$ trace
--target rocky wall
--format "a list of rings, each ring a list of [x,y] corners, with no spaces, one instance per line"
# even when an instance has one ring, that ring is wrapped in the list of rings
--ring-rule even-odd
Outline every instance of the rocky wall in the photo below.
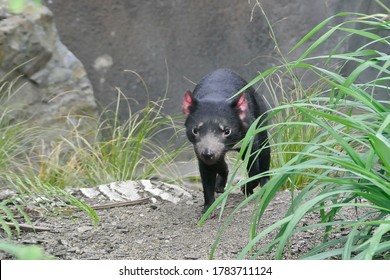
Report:
[[[0,99],[2,103],[0,107],[1,111],[7,108],[9,120],[27,119],[34,125],[50,128],[71,128],[78,127],[86,133],[96,128],[97,108],[91,84],[81,62],[61,41],[53,20],[53,14],[47,7],[28,5],[19,13],[11,13],[5,0],[0,0],[0,79],[2,86]],[[57,131],[50,136],[55,138],[59,136]],[[11,84],[14,90],[7,90]],[[84,118],[90,115],[94,118]]]
[[[119,87],[129,98],[137,100],[131,103],[134,110],[145,105],[147,98],[143,84],[138,77],[124,70],[135,70],[146,82],[151,100],[163,98],[166,92],[169,99],[165,104],[165,108],[168,113],[180,113],[182,98],[186,90],[194,88],[191,81],[196,82],[206,73],[219,67],[228,67],[241,74],[245,79],[250,80],[258,73],[281,63],[274,44],[269,34],[270,30],[264,16],[258,8],[253,10],[256,0],[220,0],[216,1],[202,0],[162,0],[158,1],[92,0],[74,1],[46,0],[48,7],[52,10],[63,41],[83,62],[93,85],[97,101],[104,107],[116,100],[117,94],[115,87]],[[374,0],[261,0],[262,6],[274,30],[280,49],[290,59],[298,57],[299,52],[288,56],[288,51],[309,31],[320,22],[330,16],[344,11],[368,13],[385,12]],[[340,32],[339,37],[329,42],[326,48],[330,51],[343,37]],[[126,118],[127,106],[123,106],[122,113]]]

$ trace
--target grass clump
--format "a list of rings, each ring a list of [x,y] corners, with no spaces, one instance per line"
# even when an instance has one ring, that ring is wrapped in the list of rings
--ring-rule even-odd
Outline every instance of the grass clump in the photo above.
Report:
[[[99,125],[95,139],[91,141],[74,130],[72,140],[65,139],[47,156],[41,158],[39,170],[40,178],[45,181],[59,183],[63,186],[86,187],[117,181],[148,179],[157,176],[170,180],[175,175],[174,160],[183,150],[179,148],[174,148],[173,141],[176,134],[176,121],[161,111],[163,106],[164,100],[149,103],[142,109],[133,114],[127,99],[123,98],[123,94],[118,88],[118,97],[115,110],[104,110],[98,121]],[[119,107],[121,102],[128,104],[128,110],[129,118],[121,123],[119,116]],[[170,134],[169,139],[162,140],[167,143],[162,144],[161,140],[165,134]],[[171,174],[166,176],[163,174]]]
[[[274,76],[286,75],[293,81],[295,88],[304,93],[285,103],[279,104],[268,112],[269,124],[262,128],[251,127],[241,149],[251,149],[250,140],[256,134],[267,128],[271,135],[271,145],[274,161],[270,181],[237,207],[221,228],[211,253],[212,257],[224,228],[240,208],[252,201],[257,205],[252,216],[248,243],[237,258],[258,258],[266,253],[272,254],[275,259],[290,258],[290,243],[299,234],[313,229],[322,235],[322,240],[316,240],[311,250],[297,257],[307,259],[388,259],[390,250],[390,108],[389,100],[390,92],[390,55],[381,49],[390,49],[390,27],[389,16],[384,14],[370,15],[351,13],[341,13],[323,21],[307,34],[292,50],[293,51],[312,41],[295,62],[285,60],[282,65],[266,70],[253,80],[248,86],[260,82],[269,83]],[[261,222],[267,207],[280,189],[291,189],[292,202],[283,219],[265,228]],[[319,51],[321,46],[333,38],[339,32],[344,33],[345,39],[338,43],[331,52],[324,55],[314,55],[314,50]],[[308,72],[316,78],[316,90],[306,90],[304,84],[296,77],[303,72]],[[219,204],[223,204],[232,189],[240,187],[246,180],[233,187],[231,179],[226,193],[220,196],[202,220]],[[344,45],[350,38],[359,39],[354,51],[343,52]],[[273,238],[266,246],[260,247],[258,242],[271,234]],[[309,224],[301,223],[302,218],[312,215],[318,218]],[[335,16],[344,20],[334,27],[329,26]],[[352,71],[346,72],[346,65],[353,65]],[[363,77],[368,71],[372,75],[367,75],[368,79]],[[265,175],[259,174],[250,181]],[[343,235],[334,234],[343,230]],[[345,214],[352,211],[352,217]],[[281,83],[277,88],[284,88]]]
[[[176,129],[176,120],[162,112],[164,100],[153,101],[149,100],[144,108],[136,112],[131,111],[130,102],[118,88],[117,102],[113,105],[114,109],[104,109],[100,116],[92,120],[97,124],[95,130],[90,134],[85,133],[76,125],[68,129],[64,128],[56,130],[58,136],[56,141],[49,141],[44,138],[46,134],[54,135],[53,128],[45,128],[12,118],[10,113],[13,109],[4,101],[12,99],[14,83],[4,83],[2,89],[0,97],[0,121],[0,188],[7,188],[13,191],[13,195],[3,200],[0,205],[0,224],[8,237],[12,237],[14,227],[17,234],[21,233],[18,225],[21,221],[31,223],[29,212],[31,204],[39,209],[58,216],[71,215],[75,207],[83,211],[91,217],[94,224],[98,223],[98,217],[94,210],[84,203],[70,195],[68,188],[91,187],[116,181],[144,179],[150,179],[158,176],[168,180],[174,180],[176,173],[173,161],[184,150],[173,146]],[[124,121],[120,121],[119,108],[123,103],[127,104],[129,118]],[[78,118],[92,118],[85,116],[75,116]],[[163,135],[170,135],[165,140]],[[8,223],[13,224],[12,229]],[[74,116],[68,116],[71,120]],[[66,123],[75,123],[70,121]]]
[[[98,218],[96,214],[89,206],[75,198],[54,182],[43,182],[35,171],[36,164],[38,163],[31,159],[35,156],[37,144],[43,141],[46,130],[30,123],[23,115],[23,108],[13,101],[14,96],[18,91],[20,86],[18,77],[9,82],[1,80],[0,93],[0,181],[1,198],[0,207],[0,224],[7,237],[11,238],[14,234],[19,235],[21,230],[20,229],[19,223],[28,223],[32,225],[30,217],[31,208],[38,208],[52,214],[62,214],[61,209],[67,208],[76,207],[85,212],[90,216],[94,224],[98,223]],[[12,245],[4,245],[8,248],[12,247]]]

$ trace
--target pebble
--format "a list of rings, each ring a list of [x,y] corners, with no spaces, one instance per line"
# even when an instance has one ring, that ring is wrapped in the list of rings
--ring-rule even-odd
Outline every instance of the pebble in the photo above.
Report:
[[[87,231],[89,231],[93,228],[90,226],[82,226],[78,228],[77,227],[77,232],[79,233],[83,233]]]
[[[42,243],[40,241],[36,240],[24,240],[23,239],[22,244],[37,244]]]
[[[185,255],[184,258],[185,259],[191,260],[195,260],[200,259],[200,256],[196,255],[192,255],[188,254],[189,255]]]
[[[68,241],[64,239],[60,239],[59,241],[58,239],[59,244],[66,246],[69,246],[69,242]]]

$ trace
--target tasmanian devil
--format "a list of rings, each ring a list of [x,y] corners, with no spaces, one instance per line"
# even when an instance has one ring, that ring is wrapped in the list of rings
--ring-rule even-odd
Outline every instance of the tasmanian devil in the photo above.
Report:
[[[245,135],[249,127],[257,118],[261,117],[259,124],[264,125],[266,107],[262,99],[251,86],[232,99],[232,97],[248,84],[242,77],[227,69],[219,69],[210,73],[201,79],[192,92],[186,91],[182,105],[183,112],[186,118],[185,123],[187,137],[194,146],[195,153],[198,159],[199,168],[204,194],[204,206],[202,213],[206,211],[215,200],[215,192],[223,192],[228,178],[228,169],[225,159],[226,152],[232,149]],[[269,170],[270,160],[270,151],[268,144],[267,132],[263,131],[255,136],[247,169],[250,177]],[[247,195],[252,194],[255,187],[266,183],[269,177],[265,176],[260,179],[254,180],[247,184],[243,190]],[[262,149],[260,153],[254,152]]]

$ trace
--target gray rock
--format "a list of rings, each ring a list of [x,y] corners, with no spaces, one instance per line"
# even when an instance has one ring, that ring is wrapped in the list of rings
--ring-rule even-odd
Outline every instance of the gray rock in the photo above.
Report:
[[[90,226],[81,226],[77,228],[77,232],[80,233],[84,233],[88,231],[90,231],[94,228]]]
[[[98,185],[98,190],[101,192],[112,201],[124,201],[124,200],[121,195],[116,192],[110,188],[110,185],[100,185],[99,187]]]
[[[47,7],[27,5],[21,13],[15,14],[7,10],[7,1],[0,0],[0,80],[16,82],[14,88],[19,88],[13,95],[2,99],[2,108],[7,107],[15,108],[9,115],[10,119],[28,118],[33,124],[49,128],[53,132],[41,137],[47,140],[56,139],[63,135],[53,128],[73,128],[77,126],[80,132],[87,134],[96,130],[96,124],[94,118],[86,118],[81,116],[97,116],[97,108],[91,84],[87,77],[85,69],[81,63],[64,45],[60,40],[57,30],[53,20],[53,15]]]
[[[89,198],[95,198],[97,197],[102,193],[96,189],[92,188],[80,188],[80,192],[85,196]]]
[[[135,201],[143,198],[148,197],[152,203],[156,203],[160,200],[167,201],[176,204],[182,202],[188,204],[194,204],[194,198],[190,191],[178,186],[158,181],[145,180],[135,181],[130,180],[128,181],[114,182],[107,184],[101,185],[91,188],[82,188],[78,191],[81,195],[90,199],[95,199],[102,195],[109,201],[118,202],[131,201]],[[158,207],[153,205],[152,209],[156,209]]]

